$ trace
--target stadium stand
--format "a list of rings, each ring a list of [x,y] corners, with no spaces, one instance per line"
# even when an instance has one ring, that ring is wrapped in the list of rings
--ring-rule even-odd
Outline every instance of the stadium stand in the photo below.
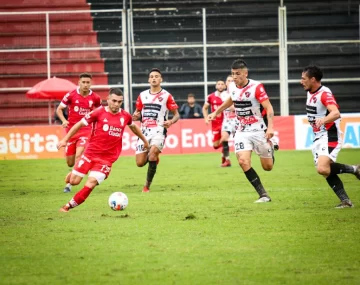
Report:
[[[207,43],[212,44],[229,44],[229,46],[207,48],[208,81],[214,81],[225,77],[230,72],[229,67],[234,59],[241,57],[247,61],[250,67],[250,77],[259,80],[279,80],[279,51],[277,45],[231,47],[232,42],[251,43],[272,43],[278,41],[278,12],[279,0],[239,1],[232,0],[222,1],[199,0],[189,1],[147,1],[133,0],[133,9],[145,8],[149,9],[133,11],[135,46],[149,46],[149,45],[202,43],[202,7],[206,8],[207,18]],[[300,80],[302,68],[309,64],[318,64],[324,69],[325,79],[338,78],[360,78],[360,46],[351,40],[359,40],[359,8],[360,0],[337,1],[327,0],[314,1],[304,0],[284,0],[287,9],[288,39],[288,78],[294,81],[289,84],[290,114],[304,114],[304,90],[295,80]],[[29,11],[79,9],[89,9],[89,13],[76,18],[66,15],[62,18],[51,18],[52,46],[77,46],[81,43],[91,47],[119,45],[122,38],[122,28],[118,13],[91,13],[91,10],[122,8],[122,1],[107,0],[84,0],[40,1],[13,0],[6,8],[1,3],[0,11]],[[180,82],[203,81],[203,47],[180,48],[136,49],[136,54],[132,58],[132,78],[134,83],[147,83],[147,71],[154,67],[158,67],[164,71],[165,82]],[[52,52],[52,73],[76,82],[78,72],[88,71],[94,74],[94,84],[122,84],[122,49],[111,50],[71,51]],[[29,87],[46,77],[46,53],[36,52],[22,53],[10,53],[1,58],[0,77],[0,87]],[[44,19],[27,16],[12,18],[12,25],[3,25],[9,18],[0,18],[0,48],[20,48],[33,42],[33,47],[45,44]],[[348,81],[340,82],[326,82],[336,95],[343,112],[354,112],[359,110],[359,100],[354,100],[360,89],[360,81]],[[22,102],[44,113],[43,123],[46,123],[48,111],[46,106],[32,100],[22,99],[25,95],[18,92],[10,93],[0,93],[0,108],[19,108],[17,102]],[[197,98],[203,98],[203,86],[177,86],[168,88],[180,104],[185,101],[188,93],[195,93]],[[280,112],[279,91],[279,83],[266,84],[267,90],[272,99],[276,114]],[[319,44],[315,41],[332,41],[344,40],[343,43]],[[137,96],[143,88],[133,88],[133,102]],[[213,87],[209,85],[208,92],[212,91]],[[27,121],[18,119],[19,124]],[[173,8],[168,10],[162,10],[158,8]],[[3,115],[0,115],[0,120],[3,124]]]

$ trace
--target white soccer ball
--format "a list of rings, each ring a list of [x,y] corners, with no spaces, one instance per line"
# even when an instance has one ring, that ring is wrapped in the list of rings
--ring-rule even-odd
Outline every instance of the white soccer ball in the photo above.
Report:
[[[127,195],[122,192],[115,192],[111,194],[108,201],[110,208],[115,211],[120,211],[125,209],[128,205],[128,199]]]

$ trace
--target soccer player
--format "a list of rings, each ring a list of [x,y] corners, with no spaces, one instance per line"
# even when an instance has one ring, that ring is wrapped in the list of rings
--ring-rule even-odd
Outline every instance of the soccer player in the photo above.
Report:
[[[354,207],[345,190],[342,182],[337,174],[352,173],[360,180],[360,165],[349,165],[336,163],[337,156],[341,148],[341,132],[339,127],[340,123],[340,116],[339,107],[330,89],[320,83],[323,76],[322,70],[316,66],[308,66],[303,69],[301,80],[301,84],[307,93],[306,108],[308,119],[314,133],[314,141],[312,151],[317,172],[325,177],[328,184],[333,190],[341,202],[336,208],[341,208]]]
[[[141,92],[136,101],[136,109],[133,115],[133,120],[139,120],[141,116],[141,129],[150,145],[150,149],[147,149],[144,145],[142,141],[138,140],[136,148],[136,163],[138,167],[143,167],[149,162],[146,181],[142,191],[146,193],[150,191],[150,187],[156,172],[160,154],[164,146],[167,130],[167,129],[178,121],[180,116],[178,110],[178,106],[170,93],[161,87],[162,78],[162,74],[160,70],[154,67],[149,73],[148,80],[151,88]],[[172,112],[173,116],[171,120],[168,119],[168,111]]]
[[[79,76],[78,88],[66,94],[63,98],[56,111],[56,113],[67,133],[78,121],[79,121],[87,114],[101,105],[101,97],[90,89],[92,77],[91,74],[85,73],[81,73]],[[66,160],[68,166],[73,167],[75,163],[80,157],[84,150],[91,133],[92,126],[88,125],[80,130],[77,134],[72,137],[65,148]],[[66,193],[70,192],[72,184],[68,183],[63,190]],[[68,121],[64,116],[64,109],[68,107]]]
[[[223,111],[224,117],[222,124],[221,132],[221,136],[220,143],[222,144],[223,148],[223,161],[224,161],[221,165],[221,167],[230,167],[231,163],[229,155],[229,147],[228,143],[230,135],[235,133],[237,122],[235,110],[234,106],[233,105]],[[231,75],[229,75],[226,80],[226,84],[227,90],[224,90],[221,94],[221,98],[224,103],[230,96],[229,91],[229,87],[230,83],[234,81]]]
[[[248,78],[248,69],[245,61],[240,59],[234,61],[231,67],[232,76],[234,81],[229,84],[229,89],[230,97],[215,111],[208,116],[208,120],[214,120],[217,115],[234,104],[239,125],[236,131],[234,139],[235,151],[239,164],[248,179],[259,195],[259,199],[254,202],[259,203],[270,202],[271,198],[265,190],[258,175],[251,165],[251,157],[252,151],[259,155],[262,168],[267,171],[272,170],[274,162],[273,159],[273,147],[269,140],[273,137],[274,133],[273,128],[273,122],[274,112],[268,96],[262,83]],[[268,122],[268,127],[264,122],[261,110],[261,106],[266,110]]]
[[[209,105],[213,113],[223,102],[221,97],[221,93],[225,90],[226,86],[224,80],[218,80],[215,87],[216,91],[208,95],[207,100],[203,106],[203,111],[204,119],[207,126],[209,123],[208,115],[208,111]],[[224,116],[222,112],[219,112],[216,118],[211,122],[212,134],[213,148],[216,150],[223,146],[220,142],[221,136],[221,130]],[[223,148],[222,155],[222,164],[226,161]]]
[[[138,136],[143,141],[144,149],[148,149],[149,145],[141,131],[136,125],[132,123],[132,118],[129,113],[120,108],[123,102],[123,92],[118,88],[110,89],[107,101],[108,107],[101,106],[88,114],[72,127],[66,135],[58,144],[58,149],[65,147],[70,139],[81,129],[94,123],[94,130],[84,153],[76,163],[71,173],[67,174],[66,181],[74,185],[78,185],[86,174],[90,171],[88,178],[83,188],[66,204],[60,208],[60,212],[67,212],[71,209],[78,206],[83,203],[95,187],[100,184],[109,176],[112,165],[119,157],[122,149],[122,138],[125,127],[128,126],[134,134]]]

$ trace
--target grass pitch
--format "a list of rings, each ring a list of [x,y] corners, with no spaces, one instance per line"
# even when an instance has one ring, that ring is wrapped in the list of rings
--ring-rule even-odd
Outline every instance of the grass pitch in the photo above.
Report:
[[[274,202],[263,204],[254,204],[256,194],[232,156],[233,167],[221,169],[219,153],[196,155],[162,156],[150,193],[145,195],[141,192],[147,168],[137,168],[133,157],[122,157],[114,165],[109,179],[95,189],[85,203],[67,213],[59,213],[58,209],[82,187],[74,187],[71,194],[62,193],[64,176],[68,171],[64,160],[0,161],[0,244],[0,284],[351,284],[360,284],[360,232],[359,228],[360,208],[360,181],[350,174],[341,175],[345,187],[356,207],[351,209],[335,209],[338,200],[323,178],[316,173],[310,151],[278,151],[276,155],[276,164],[272,172],[261,171],[258,157],[253,155],[253,165]],[[112,212],[107,204],[108,196],[115,191],[125,192],[129,199],[129,206],[124,212]],[[360,150],[342,150],[337,162],[360,164]]]

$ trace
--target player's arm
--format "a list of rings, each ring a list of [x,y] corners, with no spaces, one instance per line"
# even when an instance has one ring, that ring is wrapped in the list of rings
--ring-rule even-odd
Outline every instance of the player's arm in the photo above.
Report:
[[[58,117],[61,121],[62,122],[62,126],[65,128],[67,127],[69,123],[64,116],[63,110],[67,107],[62,106],[64,105],[59,104],[56,110],[56,113]]]
[[[273,121],[274,115],[274,111],[269,99],[267,99],[262,102],[261,103],[261,104],[266,111],[268,123],[267,130],[265,135],[268,140],[274,136]]]
[[[330,104],[332,105],[327,105],[327,109],[329,112],[330,113],[326,116],[322,118],[317,118],[315,122],[317,128],[319,128],[323,125],[333,122],[338,119],[340,118],[340,112],[338,108],[335,104]]]
[[[233,105],[233,102],[231,97],[230,97],[220,105],[215,111],[208,115],[208,120],[210,120],[210,121],[215,119],[217,115],[224,111],[224,110],[228,108],[232,105]]]
[[[57,145],[57,148],[60,149],[61,147],[65,147],[70,138],[78,132],[80,128],[86,125],[83,121],[84,120],[81,120],[73,126],[62,140],[61,139]]]
[[[144,142],[144,149],[147,150],[149,149],[149,145],[148,142],[140,129],[137,125],[133,124],[129,125],[130,130]]]
[[[141,110],[135,109],[134,114],[133,112],[132,119],[133,121],[137,121],[140,120],[141,114]]]
[[[206,124],[208,124],[209,123],[208,118],[208,109],[210,105],[208,102],[205,102],[202,108],[204,119]]]
[[[179,120],[180,116],[180,115],[177,108],[176,109],[170,110],[172,112],[173,116],[174,117],[170,120],[168,120],[164,122],[164,126],[165,128],[169,128],[170,126],[174,124]]]

